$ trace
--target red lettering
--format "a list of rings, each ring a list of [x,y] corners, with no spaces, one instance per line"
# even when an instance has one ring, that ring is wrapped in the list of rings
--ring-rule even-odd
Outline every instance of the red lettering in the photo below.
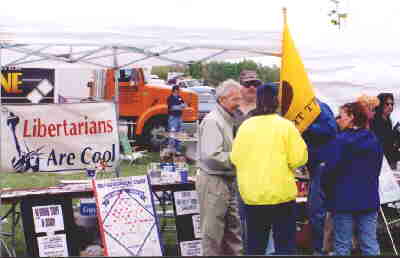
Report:
[[[50,137],[56,137],[54,136],[58,135],[53,132],[56,131],[56,128],[57,130],[55,123],[54,125],[53,123],[49,125],[48,128],[48,133]]]
[[[79,133],[77,134],[81,135],[82,134],[82,130],[81,129],[85,126],[85,122],[79,122],[79,130],[78,128]]]
[[[58,124],[60,123],[56,124],[57,128],[57,134],[55,135],[60,136],[60,126],[61,128],[63,124]]]
[[[38,126],[38,137],[45,137],[47,134],[47,128],[45,124],[42,124],[40,119],[39,118],[37,122]]]
[[[31,137],[31,135],[29,133],[29,122],[28,120],[24,120],[24,124],[23,137]]]
[[[89,135],[93,135],[113,132],[113,125],[112,120],[89,121],[73,122],[68,123],[67,120],[63,120],[62,123],[49,123],[47,124],[39,118],[34,118],[31,126],[30,120],[24,120],[23,125],[23,137],[53,137],[64,136]]]
[[[107,133],[111,133],[113,130],[112,121],[111,120],[107,120],[107,127],[109,130],[108,129]]]
[[[64,132],[65,136],[69,136],[69,134],[67,130],[67,122],[68,121],[64,120],[63,121]]]

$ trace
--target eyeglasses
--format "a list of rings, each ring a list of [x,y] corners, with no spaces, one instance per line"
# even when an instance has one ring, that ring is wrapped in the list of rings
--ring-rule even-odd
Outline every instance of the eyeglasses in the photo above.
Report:
[[[256,88],[260,86],[261,86],[262,82],[258,80],[253,80],[249,81],[246,81],[241,83],[242,86],[246,88],[250,88],[252,86]]]
[[[384,104],[387,106],[392,105],[390,106],[394,106],[394,103],[392,102],[385,102]]]

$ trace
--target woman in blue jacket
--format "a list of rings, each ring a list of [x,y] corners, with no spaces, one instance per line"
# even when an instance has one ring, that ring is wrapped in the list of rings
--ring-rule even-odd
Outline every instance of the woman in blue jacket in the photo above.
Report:
[[[376,233],[378,211],[380,203],[378,188],[378,183],[383,157],[383,151],[380,143],[375,134],[368,130],[368,117],[360,103],[355,102],[346,104],[340,108],[340,112],[337,121],[341,131],[323,150],[329,152],[324,162],[319,165],[322,170],[322,183],[326,192],[327,200],[327,208],[332,212],[334,228],[334,251],[336,255],[350,255],[352,247],[352,243],[353,223],[357,231],[357,235],[359,236],[360,248],[363,255],[379,255],[380,251]]]

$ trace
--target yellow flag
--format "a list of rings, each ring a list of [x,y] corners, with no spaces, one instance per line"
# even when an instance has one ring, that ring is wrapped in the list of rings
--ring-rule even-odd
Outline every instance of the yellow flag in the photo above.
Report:
[[[294,42],[290,34],[288,26],[285,20],[283,35],[282,48],[281,69],[280,80],[281,78],[279,94],[281,102],[281,112],[284,117],[294,122],[299,131],[302,132],[308,128],[311,123],[315,120],[320,113],[320,108],[316,100],[312,84],[309,80],[300,56],[295,47]]]

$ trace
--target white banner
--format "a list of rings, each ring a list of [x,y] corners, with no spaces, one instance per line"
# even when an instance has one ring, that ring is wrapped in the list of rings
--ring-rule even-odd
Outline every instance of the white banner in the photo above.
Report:
[[[101,103],[81,103],[38,105],[4,105],[6,112],[1,112],[1,150],[1,171],[36,172],[55,172],[81,170],[103,160],[110,166],[114,166],[119,158],[119,145],[115,103],[103,102]]]

